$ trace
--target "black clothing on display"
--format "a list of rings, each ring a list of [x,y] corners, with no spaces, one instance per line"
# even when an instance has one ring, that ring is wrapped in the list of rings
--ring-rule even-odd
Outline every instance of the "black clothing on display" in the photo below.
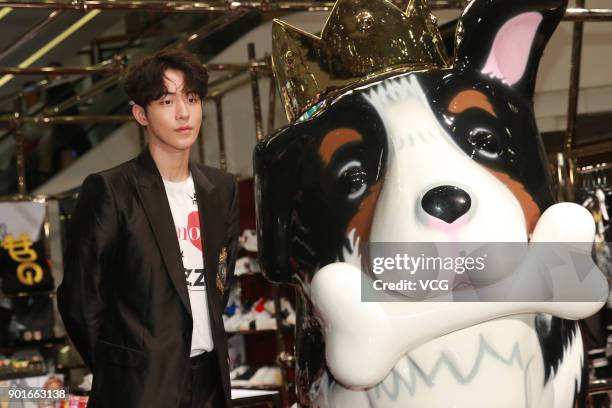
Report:
[[[172,408],[180,406],[188,380],[193,321],[190,303],[177,235],[162,178],[147,146],[137,158],[86,178],[69,226],[68,244],[65,257],[65,276],[58,290],[58,306],[70,338],[93,373],[93,384],[88,407]],[[222,317],[233,273],[239,229],[239,209],[237,184],[231,175],[190,161],[189,166],[194,182],[197,200],[206,278],[210,323],[217,366],[215,375],[219,380],[223,397],[221,406],[231,407],[227,343]],[[205,388],[206,384],[191,383],[192,389]]]

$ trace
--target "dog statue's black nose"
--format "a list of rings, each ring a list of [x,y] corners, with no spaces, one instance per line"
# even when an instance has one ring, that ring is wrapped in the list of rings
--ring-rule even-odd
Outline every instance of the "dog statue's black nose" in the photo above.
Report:
[[[424,195],[421,201],[422,208],[429,214],[434,217],[442,220],[450,224],[467,212],[471,206],[471,199],[468,193],[458,187],[452,186],[440,186],[431,189]]]

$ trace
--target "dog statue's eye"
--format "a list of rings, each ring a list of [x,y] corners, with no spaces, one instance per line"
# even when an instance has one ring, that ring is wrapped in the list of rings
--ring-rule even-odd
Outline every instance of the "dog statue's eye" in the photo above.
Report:
[[[500,156],[502,152],[498,141],[496,137],[493,133],[486,129],[479,128],[471,131],[468,137],[468,141],[478,152],[480,154],[488,158],[494,159]]]
[[[354,199],[362,195],[366,191],[367,185],[367,175],[360,162],[358,161],[351,161],[342,167],[339,172],[339,185],[343,193],[347,195],[349,199]]]

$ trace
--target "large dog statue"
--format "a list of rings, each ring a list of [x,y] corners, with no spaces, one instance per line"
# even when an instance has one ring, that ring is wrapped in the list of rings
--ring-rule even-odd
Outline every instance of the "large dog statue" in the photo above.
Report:
[[[319,38],[278,21],[273,25],[274,69],[291,124],[265,139],[256,146],[255,161],[259,249],[266,275],[270,280],[294,284],[298,295],[298,317],[296,333],[296,377],[299,405],[321,407],[509,407],[572,407],[583,404],[587,382],[581,337],[576,320],[593,314],[603,305],[608,287],[598,269],[589,275],[602,289],[595,300],[579,302],[363,302],[360,296],[362,277],[374,277],[366,258],[370,242],[489,242],[528,243],[557,241],[593,243],[594,227],[590,214],[575,204],[554,202],[547,162],[535,122],[532,103],[537,68],[545,46],[565,12],[565,0],[474,0],[466,7],[457,26],[453,57],[448,57],[436,24],[424,0],[411,0],[405,13],[386,0],[338,0]]]

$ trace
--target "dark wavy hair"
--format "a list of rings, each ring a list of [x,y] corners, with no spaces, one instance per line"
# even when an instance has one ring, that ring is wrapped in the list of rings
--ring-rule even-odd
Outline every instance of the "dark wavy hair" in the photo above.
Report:
[[[208,72],[196,56],[182,49],[163,49],[131,65],[124,80],[124,89],[130,99],[136,104],[146,108],[151,102],[160,98],[168,92],[164,84],[164,73],[169,69],[180,71],[185,75],[185,92],[197,94],[201,100],[206,97],[208,90]]]

